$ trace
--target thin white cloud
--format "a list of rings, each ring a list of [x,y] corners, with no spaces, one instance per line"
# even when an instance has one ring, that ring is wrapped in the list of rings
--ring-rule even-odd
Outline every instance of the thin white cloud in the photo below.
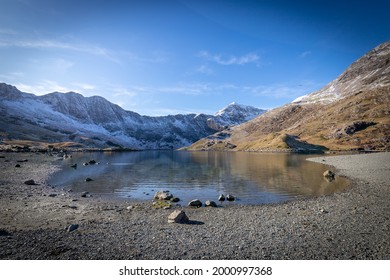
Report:
[[[10,72],[8,73],[0,74],[0,79],[6,81],[10,81],[12,83],[19,80],[21,78],[25,76],[25,73],[21,72]]]
[[[260,57],[258,54],[254,53],[250,53],[240,56],[231,55],[211,54],[209,52],[205,51],[201,51],[198,56],[206,59],[206,60],[214,62],[218,64],[227,66],[232,65],[243,65],[247,64],[254,63],[258,65],[260,61]]]
[[[207,75],[212,75],[214,72],[211,68],[206,65],[203,65],[199,66],[199,67],[195,69],[195,73],[196,72]]]
[[[85,44],[72,44],[60,41],[45,39],[19,40],[21,39],[8,39],[0,41],[0,47],[16,47],[20,48],[41,49],[57,49],[88,53],[89,54],[103,57],[116,63],[120,63],[120,61],[112,52],[107,49],[97,46]]]
[[[24,83],[18,83],[14,85],[21,91],[29,93],[32,93],[36,95],[42,95],[53,92],[68,92],[72,91],[71,89],[65,86],[59,84],[55,81],[48,80],[44,80],[42,81],[32,85],[22,84]]]
[[[309,81],[303,81],[299,84],[292,85],[290,84],[279,84],[267,85],[249,86],[242,87],[242,91],[253,95],[255,96],[279,98],[287,98],[294,99],[299,96],[307,94],[317,89],[324,85]]]
[[[311,55],[313,53],[310,51],[306,51],[302,52],[299,56],[301,58],[306,58],[306,57]]]
[[[98,87],[95,85],[94,85],[86,83],[73,83],[72,85],[76,86],[78,88],[82,89],[84,91],[89,91],[94,90]]]
[[[2,28],[0,28],[0,34],[7,35],[16,35],[17,33],[18,32],[12,29]]]
[[[169,54],[165,52],[157,50],[149,53],[145,55],[140,55],[133,52],[128,51],[124,52],[120,52],[119,54],[131,61],[141,62],[148,63],[161,63],[165,62],[169,60]]]

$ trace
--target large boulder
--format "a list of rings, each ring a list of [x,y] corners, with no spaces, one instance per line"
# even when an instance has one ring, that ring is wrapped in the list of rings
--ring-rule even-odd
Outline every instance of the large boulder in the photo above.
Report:
[[[168,217],[168,223],[187,223],[189,222],[189,218],[188,217],[185,213],[184,211],[180,210],[175,210],[175,211],[171,213]]]

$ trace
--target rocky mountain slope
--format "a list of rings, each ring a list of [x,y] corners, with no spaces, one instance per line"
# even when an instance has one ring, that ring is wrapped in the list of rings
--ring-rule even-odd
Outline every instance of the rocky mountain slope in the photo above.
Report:
[[[21,92],[16,87],[0,82],[0,112],[1,116],[0,123],[0,140],[26,140],[51,143],[56,142],[68,142],[68,145],[74,145],[82,147],[96,147],[100,148],[115,147],[134,149],[174,149],[188,145],[201,138],[231,126],[239,124],[264,112],[265,111],[253,107],[231,104],[219,112],[215,116],[203,114],[174,115],[157,117],[142,116],[134,112],[127,111],[99,96],[85,97],[80,94],[72,92],[66,93],[60,93],[56,92],[41,96]]]
[[[380,45],[366,54],[351,65],[337,78],[318,91],[299,98],[284,106],[269,111],[254,119],[243,124],[200,140],[187,149],[194,150],[223,150],[227,149],[255,151],[282,150],[313,152],[321,152],[327,150],[352,150],[356,149],[375,150],[390,150],[390,40]]]

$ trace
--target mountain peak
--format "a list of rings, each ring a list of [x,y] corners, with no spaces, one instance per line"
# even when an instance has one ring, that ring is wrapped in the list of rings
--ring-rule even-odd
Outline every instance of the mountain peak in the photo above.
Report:
[[[328,104],[355,94],[359,91],[368,90],[390,85],[390,40],[376,47],[351,64],[341,75],[318,91],[297,98],[291,103],[302,104],[313,104],[317,103]]]
[[[298,98],[292,103],[274,109],[256,118],[236,127],[225,133],[223,139],[217,134],[200,140],[188,148],[194,150],[230,149],[252,151],[286,151],[309,152],[323,152],[329,149],[336,150],[390,150],[390,74],[390,40],[368,52],[349,66],[341,75],[318,91]]]

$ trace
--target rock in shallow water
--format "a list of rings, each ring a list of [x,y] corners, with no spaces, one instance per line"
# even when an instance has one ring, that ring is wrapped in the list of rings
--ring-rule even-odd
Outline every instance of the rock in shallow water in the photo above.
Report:
[[[205,202],[205,206],[208,207],[217,207],[217,206],[216,202],[208,200]]]
[[[330,170],[326,170],[323,174],[324,177],[327,178],[333,178],[335,177],[335,173]]]
[[[229,201],[234,201],[235,199],[235,197],[233,195],[229,194],[226,196],[226,200]]]
[[[191,201],[188,203],[188,206],[196,207],[200,208],[198,207],[202,207],[202,203],[199,199],[195,199]]]

